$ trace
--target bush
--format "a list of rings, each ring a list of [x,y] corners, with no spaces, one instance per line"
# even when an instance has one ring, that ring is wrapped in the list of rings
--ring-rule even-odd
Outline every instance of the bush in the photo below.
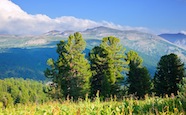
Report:
[[[183,78],[182,82],[179,84],[178,83],[179,90],[178,97],[179,97],[181,102],[183,105],[184,110],[186,111],[186,78]]]
[[[0,104],[1,102],[0,107],[5,108],[13,104],[13,99],[9,93],[5,92],[1,92],[0,95]]]

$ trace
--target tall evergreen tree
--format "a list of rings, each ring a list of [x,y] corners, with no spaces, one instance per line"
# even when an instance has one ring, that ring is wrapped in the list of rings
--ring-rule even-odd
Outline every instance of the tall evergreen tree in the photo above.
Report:
[[[154,85],[155,91],[157,94],[158,95],[162,95],[162,96],[166,94],[170,95],[172,93],[177,94],[178,88],[177,84],[181,81],[184,76],[184,63],[181,62],[181,61],[176,54],[170,53],[172,54],[162,56],[157,66],[157,69],[155,73],[154,80]]]
[[[62,41],[58,44],[57,45],[57,52],[59,55],[57,61],[52,60],[54,59],[49,59],[48,61],[48,65],[50,65],[51,69],[47,69],[45,72],[46,77],[52,78],[53,82],[58,84],[57,85],[58,91],[64,95],[65,97],[68,96],[72,97],[75,99],[77,99],[79,97],[83,97],[87,94],[85,93],[89,93],[90,87],[90,80],[89,82],[91,75],[90,64],[89,64],[87,59],[85,59],[85,55],[82,53],[84,50],[86,46],[86,43],[79,32],[77,32],[73,34],[75,35],[70,35],[67,42]]]
[[[119,90],[121,83],[121,82],[123,79],[123,73],[126,68],[127,63],[125,60],[124,51],[123,47],[119,44],[119,39],[115,37],[105,37],[104,39],[103,37],[102,43],[98,46],[94,47],[90,52],[89,56],[91,65],[91,69],[93,73],[93,76],[91,80],[91,91],[94,96],[98,90],[100,91],[100,95],[104,97],[107,97],[111,95],[116,94]]]
[[[148,94],[151,88],[150,74],[149,73],[145,66],[144,68],[142,65],[143,60],[142,59],[137,53],[138,52],[133,51],[129,51],[127,54],[127,59],[129,62],[129,73],[127,74],[128,78],[127,77],[127,82],[129,86],[129,89],[128,90],[129,94],[134,94],[140,98],[142,97],[143,98],[145,94]]]

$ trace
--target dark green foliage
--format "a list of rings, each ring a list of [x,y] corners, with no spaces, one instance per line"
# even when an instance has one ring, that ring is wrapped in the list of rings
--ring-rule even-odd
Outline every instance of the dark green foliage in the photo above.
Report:
[[[128,92],[130,93],[128,94],[136,94],[134,95],[140,98],[142,97],[143,98],[145,94],[148,94],[151,88],[151,84],[150,75],[147,69],[145,68],[147,67],[143,67],[142,64],[143,61],[141,57],[139,56],[138,56],[137,52],[133,51],[129,51],[127,54],[127,59],[125,60],[129,61],[129,70],[130,68],[128,75],[127,73],[128,79],[127,77],[127,82],[129,86]]]
[[[96,92],[97,94],[98,89],[101,93],[100,95],[102,96],[106,90],[104,86],[105,83],[103,82],[106,82],[106,78],[105,78],[103,70],[106,70],[107,69],[106,64],[106,59],[105,61],[106,55],[107,54],[103,54],[104,49],[100,48],[102,47],[97,46],[95,47],[91,50],[89,55],[91,66],[92,73],[91,84],[91,94],[95,96]]]
[[[181,62],[181,61],[176,54],[170,53],[172,54],[162,56],[157,66],[157,69],[154,78],[154,85],[155,91],[157,95],[162,95],[162,96],[166,94],[171,95],[171,93],[175,94],[176,96],[178,89],[178,88],[177,84],[181,81],[184,76],[184,63]]]
[[[43,91],[48,87],[45,86],[41,83],[37,81],[20,79],[8,78],[7,78],[3,80],[0,80],[0,102],[2,102],[4,107],[8,106],[9,105],[20,103],[25,104],[29,102],[35,102],[39,103],[47,101],[49,99],[47,94]]]
[[[86,43],[80,33],[76,32],[74,35],[70,35],[67,42],[62,41],[61,40],[59,44],[57,44],[57,52],[59,56],[56,62],[52,59],[49,59],[48,62],[49,67],[50,65],[50,69],[47,69],[45,72],[45,76],[52,79],[54,83],[58,84],[57,85],[56,90],[58,94],[61,93],[65,97],[69,96],[74,98],[75,99],[80,98],[78,97],[83,97],[87,94],[89,93],[90,87],[90,82],[89,82],[91,75],[90,64],[89,64],[87,59],[85,59],[85,54],[83,54],[84,49],[85,51]]]
[[[178,84],[179,90],[179,97],[180,95],[183,99],[184,97],[186,102],[186,77],[184,77],[181,83]]]
[[[111,95],[117,95],[118,91],[119,92],[121,84],[121,80],[122,82],[124,78],[122,72],[127,69],[126,68],[127,62],[123,59],[125,58],[124,54],[124,50],[120,44],[119,43],[119,39],[114,37],[105,37],[104,39],[103,37],[102,43],[98,46],[94,47],[90,52],[89,57],[91,65],[91,69],[93,73],[93,75],[91,79],[91,94],[95,96],[97,91],[99,90],[100,92],[100,96],[107,97],[108,97]]]

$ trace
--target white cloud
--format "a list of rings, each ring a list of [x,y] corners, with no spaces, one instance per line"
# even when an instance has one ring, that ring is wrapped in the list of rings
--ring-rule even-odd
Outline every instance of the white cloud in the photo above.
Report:
[[[87,28],[91,28],[99,26],[105,26],[117,29],[126,30],[126,29],[129,30],[133,29],[138,30],[145,31],[148,29],[141,27],[133,27],[117,25],[113,23],[105,21],[99,22],[91,21],[93,20],[74,18],[76,17],[70,16],[64,16],[53,19],[45,15],[41,14],[33,15],[29,14],[21,9],[18,5],[14,4],[12,1],[8,0],[0,0],[0,23],[1,21],[0,28],[0,34],[41,34],[47,32],[51,30],[58,30],[62,31],[67,30],[81,31],[87,29]]]
[[[186,31],[183,30],[179,33],[182,33],[186,35]]]
[[[57,28],[61,28],[63,30],[84,30],[88,28],[99,26],[100,24],[94,21],[93,21],[86,19],[80,19],[70,16],[64,16],[59,18],[53,19],[55,23],[56,21],[56,26]]]
[[[149,31],[147,28],[143,27],[138,27],[124,26],[118,25],[111,22],[104,21],[100,24],[103,26],[106,26],[112,28],[122,30],[136,30],[145,32]]]

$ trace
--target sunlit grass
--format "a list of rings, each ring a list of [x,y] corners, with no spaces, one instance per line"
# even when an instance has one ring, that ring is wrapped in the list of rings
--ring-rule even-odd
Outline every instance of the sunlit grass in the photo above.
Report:
[[[0,109],[0,114],[5,115],[132,115],[136,114],[143,115],[155,115],[153,114],[160,115],[184,115],[185,111],[182,106],[183,105],[181,101],[175,97],[167,97],[163,98],[157,97],[151,97],[145,96],[147,97],[143,100],[137,100],[131,97],[125,98],[121,101],[117,101],[117,99],[108,99],[108,101],[100,101],[99,97],[95,98],[93,102],[89,99],[81,100],[75,102],[67,99],[68,100],[62,101],[53,101],[47,102],[42,104],[30,103],[24,105],[22,104],[18,104],[14,106],[10,106],[10,107],[4,109]]]

